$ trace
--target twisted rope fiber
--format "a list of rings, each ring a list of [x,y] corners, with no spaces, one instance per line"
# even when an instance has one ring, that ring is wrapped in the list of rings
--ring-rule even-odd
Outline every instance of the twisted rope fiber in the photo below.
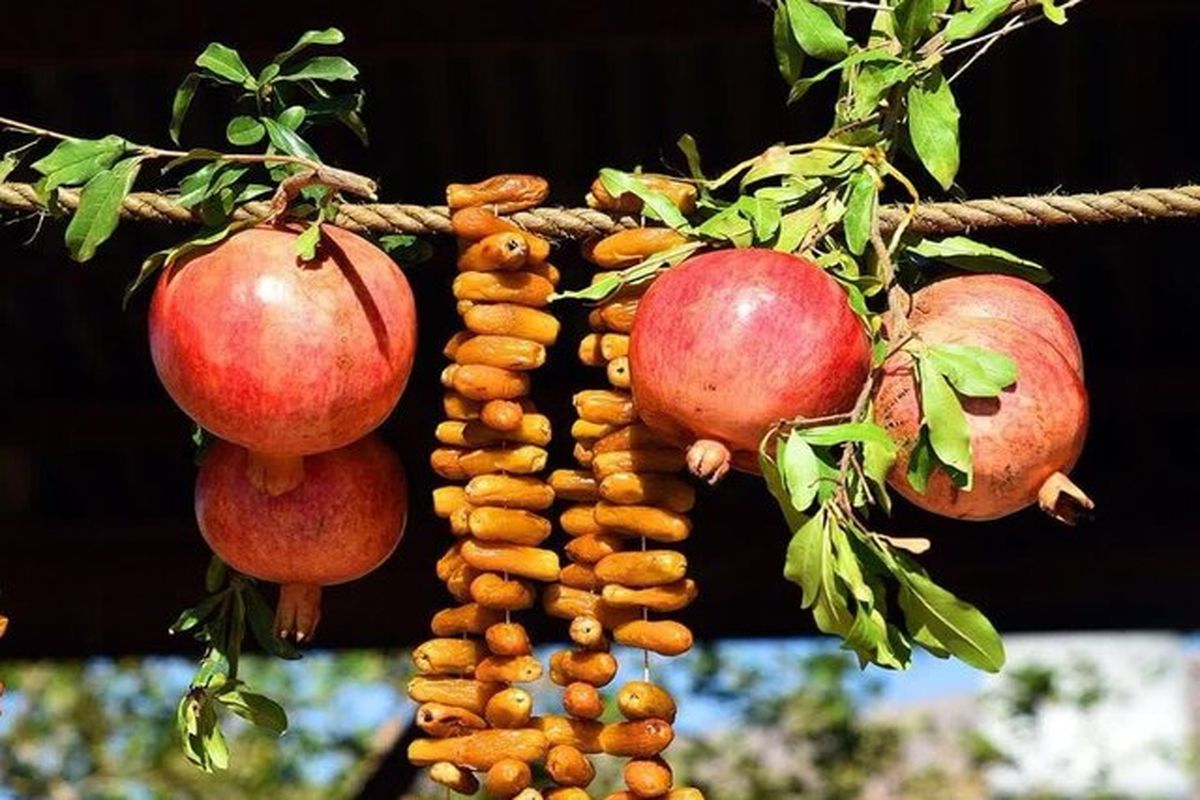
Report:
[[[1200,184],[1167,189],[1137,189],[1085,194],[1012,197],[922,204],[909,230],[929,234],[952,234],[982,228],[1042,226],[1200,216]],[[451,235],[450,213],[444,205],[430,207],[408,204],[341,204],[334,224],[359,232]],[[554,239],[583,239],[639,225],[638,219],[628,216],[619,217],[589,208],[539,207],[511,215],[512,220],[531,232]],[[123,201],[122,217],[160,222],[197,223],[194,212],[177,204],[170,196],[152,193],[132,193]],[[0,210],[35,213],[45,211],[30,183],[0,183]],[[888,206],[881,210],[883,229],[891,230],[902,221],[907,210],[902,206]],[[257,202],[242,207],[235,212],[238,218],[266,215],[267,203]],[[78,205],[78,190],[61,190],[59,196],[61,206],[72,212]]]

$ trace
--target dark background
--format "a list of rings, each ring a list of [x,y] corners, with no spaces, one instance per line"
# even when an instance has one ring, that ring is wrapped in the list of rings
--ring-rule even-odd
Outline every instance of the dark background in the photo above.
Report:
[[[0,114],[87,137],[116,131],[136,141],[164,145],[172,92],[197,53],[214,38],[239,48],[253,69],[307,28],[337,25],[348,34],[343,52],[361,67],[372,145],[365,151],[340,131],[317,144],[335,163],[379,177],[387,201],[439,203],[444,183],[506,171],[534,171],[551,179],[554,203],[576,205],[599,166],[678,165],[674,140],[693,132],[712,172],[778,141],[811,137],[829,124],[830,95],[818,91],[790,110],[771,55],[769,7],[746,0],[655,0],[573,3],[533,2],[322,6],[110,4],[74,10],[42,3],[4,8],[6,39],[0,50]],[[145,339],[145,295],[122,312],[121,291],[146,254],[184,236],[184,230],[127,223],[93,263],[81,266],[66,259],[59,223],[48,223],[31,245],[32,221],[0,224],[0,610],[12,617],[5,657],[195,650],[165,632],[176,611],[200,596],[207,552],[191,518],[191,428],[154,379]],[[1032,510],[989,524],[956,524],[901,509],[890,530],[936,540],[925,562],[942,583],[983,608],[1002,629],[1196,628],[1200,613],[1192,496],[1196,483],[1195,375],[1196,263],[1200,222],[1174,221],[1109,227],[989,232],[982,238],[1045,263],[1058,278],[1050,287],[1076,320],[1085,351],[1094,427],[1076,477],[1100,503],[1098,520],[1077,530],[1056,526]],[[969,196],[1175,185],[1197,178],[1197,79],[1192,2],[1086,0],[1065,30],[1040,22],[1001,43],[956,85],[963,113],[964,166],[959,182]],[[444,523],[430,517],[427,457],[440,406],[441,343],[457,326],[449,291],[451,246],[441,240],[438,259],[408,270],[422,313],[422,346],[409,390],[383,432],[408,463],[413,497],[408,534],[398,553],[376,573],[354,584],[327,590],[322,646],[399,646],[422,638],[428,618],[447,598],[433,576],[433,561],[449,540]],[[798,590],[780,576],[786,531],[760,482],[740,475],[702,498],[688,551],[704,594],[687,616],[701,636],[786,636],[813,632]],[[570,393],[603,380],[574,363],[584,312],[564,304],[565,330],[550,367],[536,374],[539,399],[562,430],[558,463],[566,466]],[[200,94],[185,130],[185,143],[218,145],[227,109],[214,93]],[[572,283],[586,275],[568,242],[557,259]]]

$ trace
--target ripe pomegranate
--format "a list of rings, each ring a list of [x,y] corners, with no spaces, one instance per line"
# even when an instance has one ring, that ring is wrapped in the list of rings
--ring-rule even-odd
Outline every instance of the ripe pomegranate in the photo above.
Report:
[[[412,292],[403,274],[386,254],[357,235],[324,225],[316,259],[300,262],[294,248],[300,227],[257,226],[237,233],[214,247],[178,262],[159,279],[149,313],[149,334],[152,357],[160,379],[175,402],[199,424],[221,438],[252,450],[250,466],[255,483],[273,493],[293,488],[303,478],[301,456],[347,445],[376,428],[392,411],[408,380],[415,352],[416,316]]]
[[[850,411],[863,387],[870,368],[869,340],[843,289],[819,267],[801,258],[761,248],[714,251],[691,259],[661,275],[639,303],[630,345],[631,378],[634,401],[644,421],[658,433],[689,447],[688,464],[693,473],[714,483],[733,465],[756,472],[758,444],[776,421],[798,417],[815,418]]]
[[[407,485],[403,467],[394,452],[373,435],[340,449],[305,457],[304,481],[290,491],[277,495],[265,493],[247,478],[247,464],[251,457],[246,449],[220,441],[207,450],[196,479],[195,510],[202,535],[216,554],[233,568],[253,577],[282,584],[275,623],[282,638],[294,633],[297,642],[311,637],[319,619],[321,587],[353,580],[377,568],[393,551],[403,535],[407,512]]]
[[[1008,275],[992,274],[968,274],[943,279],[923,288],[914,295],[909,320],[918,327],[924,319],[947,317],[983,317],[1003,319],[1029,329],[1049,341],[1079,374],[1083,374],[1082,352],[1073,324],[1065,311],[1053,298],[1028,281]]]
[[[996,398],[961,398],[969,427],[973,460],[974,484],[970,492],[959,489],[942,469],[935,471],[922,495],[906,481],[907,462],[921,425],[919,394],[911,357],[903,351],[895,354],[884,366],[875,399],[875,418],[901,446],[901,452],[889,479],[892,486],[915,505],[939,515],[972,520],[988,520],[1008,515],[1037,501],[1049,513],[1065,521],[1072,521],[1078,507],[1093,508],[1092,501],[1065,476],[1082,452],[1088,420],[1088,399],[1080,375],[1050,342],[1020,326],[999,318],[946,316],[926,318],[916,330],[923,343],[975,345],[1005,353],[1017,363],[1018,381]]]

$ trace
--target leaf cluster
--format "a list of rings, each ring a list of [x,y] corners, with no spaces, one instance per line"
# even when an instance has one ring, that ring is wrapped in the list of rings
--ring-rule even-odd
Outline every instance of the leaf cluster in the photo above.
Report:
[[[187,693],[180,700],[177,710],[178,733],[184,754],[188,761],[207,773],[228,768],[229,752],[220,724],[220,712],[222,708],[258,726],[280,735],[287,729],[287,714],[279,704],[264,695],[249,691],[238,677],[239,662],[247,628],[262,649],[270,655],[290,660],[300,658],[300,653],[289,643],[279,638],[274,631],[273,613],[254,582],[245,576],[231,572],[221,560],[214,556],[206,575],[207,598],[194,607],[183,610],[169,630],[174,634],[190,633],[205,646],[205,652]]]

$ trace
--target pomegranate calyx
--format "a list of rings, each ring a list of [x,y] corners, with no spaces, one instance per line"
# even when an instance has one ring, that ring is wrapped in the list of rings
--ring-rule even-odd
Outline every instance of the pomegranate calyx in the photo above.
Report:
[[[728,472],[732,465],[732,456],[727,446],[715,440],[701,439],[695,442],[688,448],[686,459],[688,467],[692,474],[712,485],[717,484]]]
[[[247,479],[256,489],[272,496],[282,495],[298,487],[304,480],[304,465],[302,456],[277,456],[260,453],[250,452],[247,464]]]
[[[275,627],[279,638],[286,640],[292,636],[298,644],[312,638],[321,616],[321,586],[313,584],[290,583],[281,585],[275,620]]]
[[[1038,502],[1041,509],[1051,517],[1067,525],[1074,525],[1081,520],[1090,519],[1090,513],[1095,507],[1094,501],[1062,472],[1055,472],[1041,486],[1038,493]]]

